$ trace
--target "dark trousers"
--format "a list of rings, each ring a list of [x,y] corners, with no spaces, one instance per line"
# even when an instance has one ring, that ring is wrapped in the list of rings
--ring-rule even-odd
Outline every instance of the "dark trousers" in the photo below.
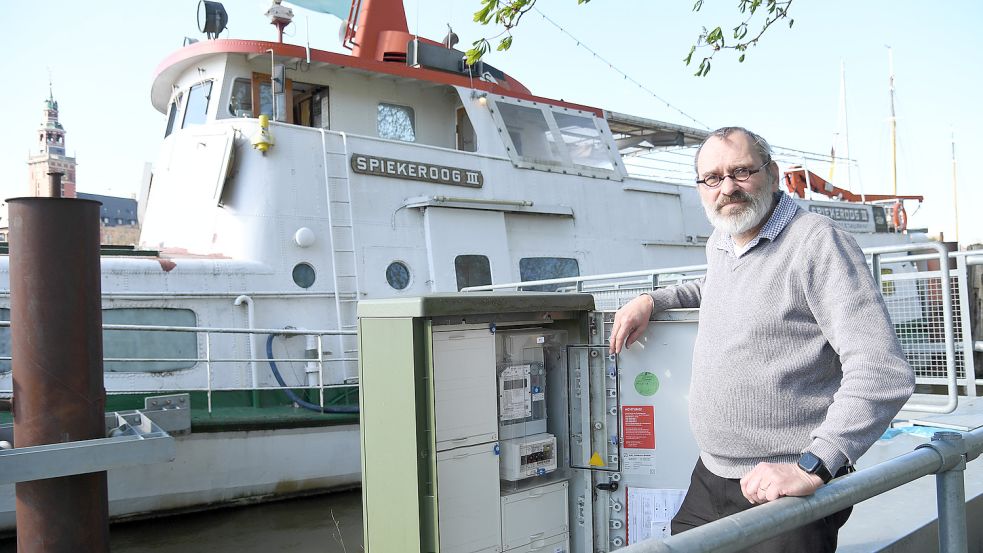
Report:
[[[743,496],[739,479],[726,479],[711,473],[700,460],[693,471],[690,487],[678,512],[671,522],[671,530],[674,535],[735,513],[741,512],[754,506]],[[745,553],[835,553],[838,531],[848,519],[852,511],[851,507],[746,549]],[[838,472],[837,477],[846,474],[850,469],[845,467]]]

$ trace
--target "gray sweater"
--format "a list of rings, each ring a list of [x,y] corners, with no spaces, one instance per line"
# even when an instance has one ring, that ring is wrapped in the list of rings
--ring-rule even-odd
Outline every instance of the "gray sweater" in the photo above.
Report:
[[[760,462],[795,463],[804,450],[819,456],[832,474],[845,464],[852,464],[877,440],[914,390],[914,375],[902,352],[882,298],[868,268],[863,253],[851,235],[825,217],[798,209],[788,225],[772,240],[762,240],[738,258],[731,251],[729,238],[715,231],[707,244],[708,270],[703,280],[654,291],[655,312],[672,308],[700,307],[700,320],[694,352],[689,406],[691,427],[705,464],[711,472],[726,478],[740,478]]]

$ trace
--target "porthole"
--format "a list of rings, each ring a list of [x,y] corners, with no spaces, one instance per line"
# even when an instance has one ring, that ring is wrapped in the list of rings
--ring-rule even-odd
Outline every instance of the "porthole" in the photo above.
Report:
[[[410,271],[406,264],[400,261],[395,261],[390,263],[386,270],[386,280],[393,289],[400,290],[407,288],[410,282]]]
[[[293,269],[292,274],[293,280],[297,286],[305,289],[310,287],[314,284],[316,277],[315,269],[309,263],[298,263]]]

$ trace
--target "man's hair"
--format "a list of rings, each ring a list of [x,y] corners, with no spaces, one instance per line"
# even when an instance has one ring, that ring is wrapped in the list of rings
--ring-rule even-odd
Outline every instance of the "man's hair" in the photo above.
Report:
[[[694,169],[698,174],[698,159],[704,145],[712,138],[727,139],[731,134],[738,133],[742,133],[752,141],[755,151],[761,159],[763,164],[770,164],[772,161],[772,149],[769,143],[761,136],[743,127],[735,126],[729,126],[716,129],[702,142],[698,149],[694,158]],[[777,175],[771,175],[770,167],[766,168],[770,176],[777,179]]]

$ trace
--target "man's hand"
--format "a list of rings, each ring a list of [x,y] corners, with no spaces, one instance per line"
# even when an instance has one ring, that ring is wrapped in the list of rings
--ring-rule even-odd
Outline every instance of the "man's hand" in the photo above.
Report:
[[[647,327],[654,308],[654,301],[650,295],[644,293],[621,307],[616,313],[610,337],[609,350],[611,354],[619,354],[624,346],[626,348],[635,342]]]
[[[753,504],[762,504],[786,496],[809,496],[824,484],[819,476],[807,473],[794,464],[759,463],[748,475],[741,479],[742,494]]]

